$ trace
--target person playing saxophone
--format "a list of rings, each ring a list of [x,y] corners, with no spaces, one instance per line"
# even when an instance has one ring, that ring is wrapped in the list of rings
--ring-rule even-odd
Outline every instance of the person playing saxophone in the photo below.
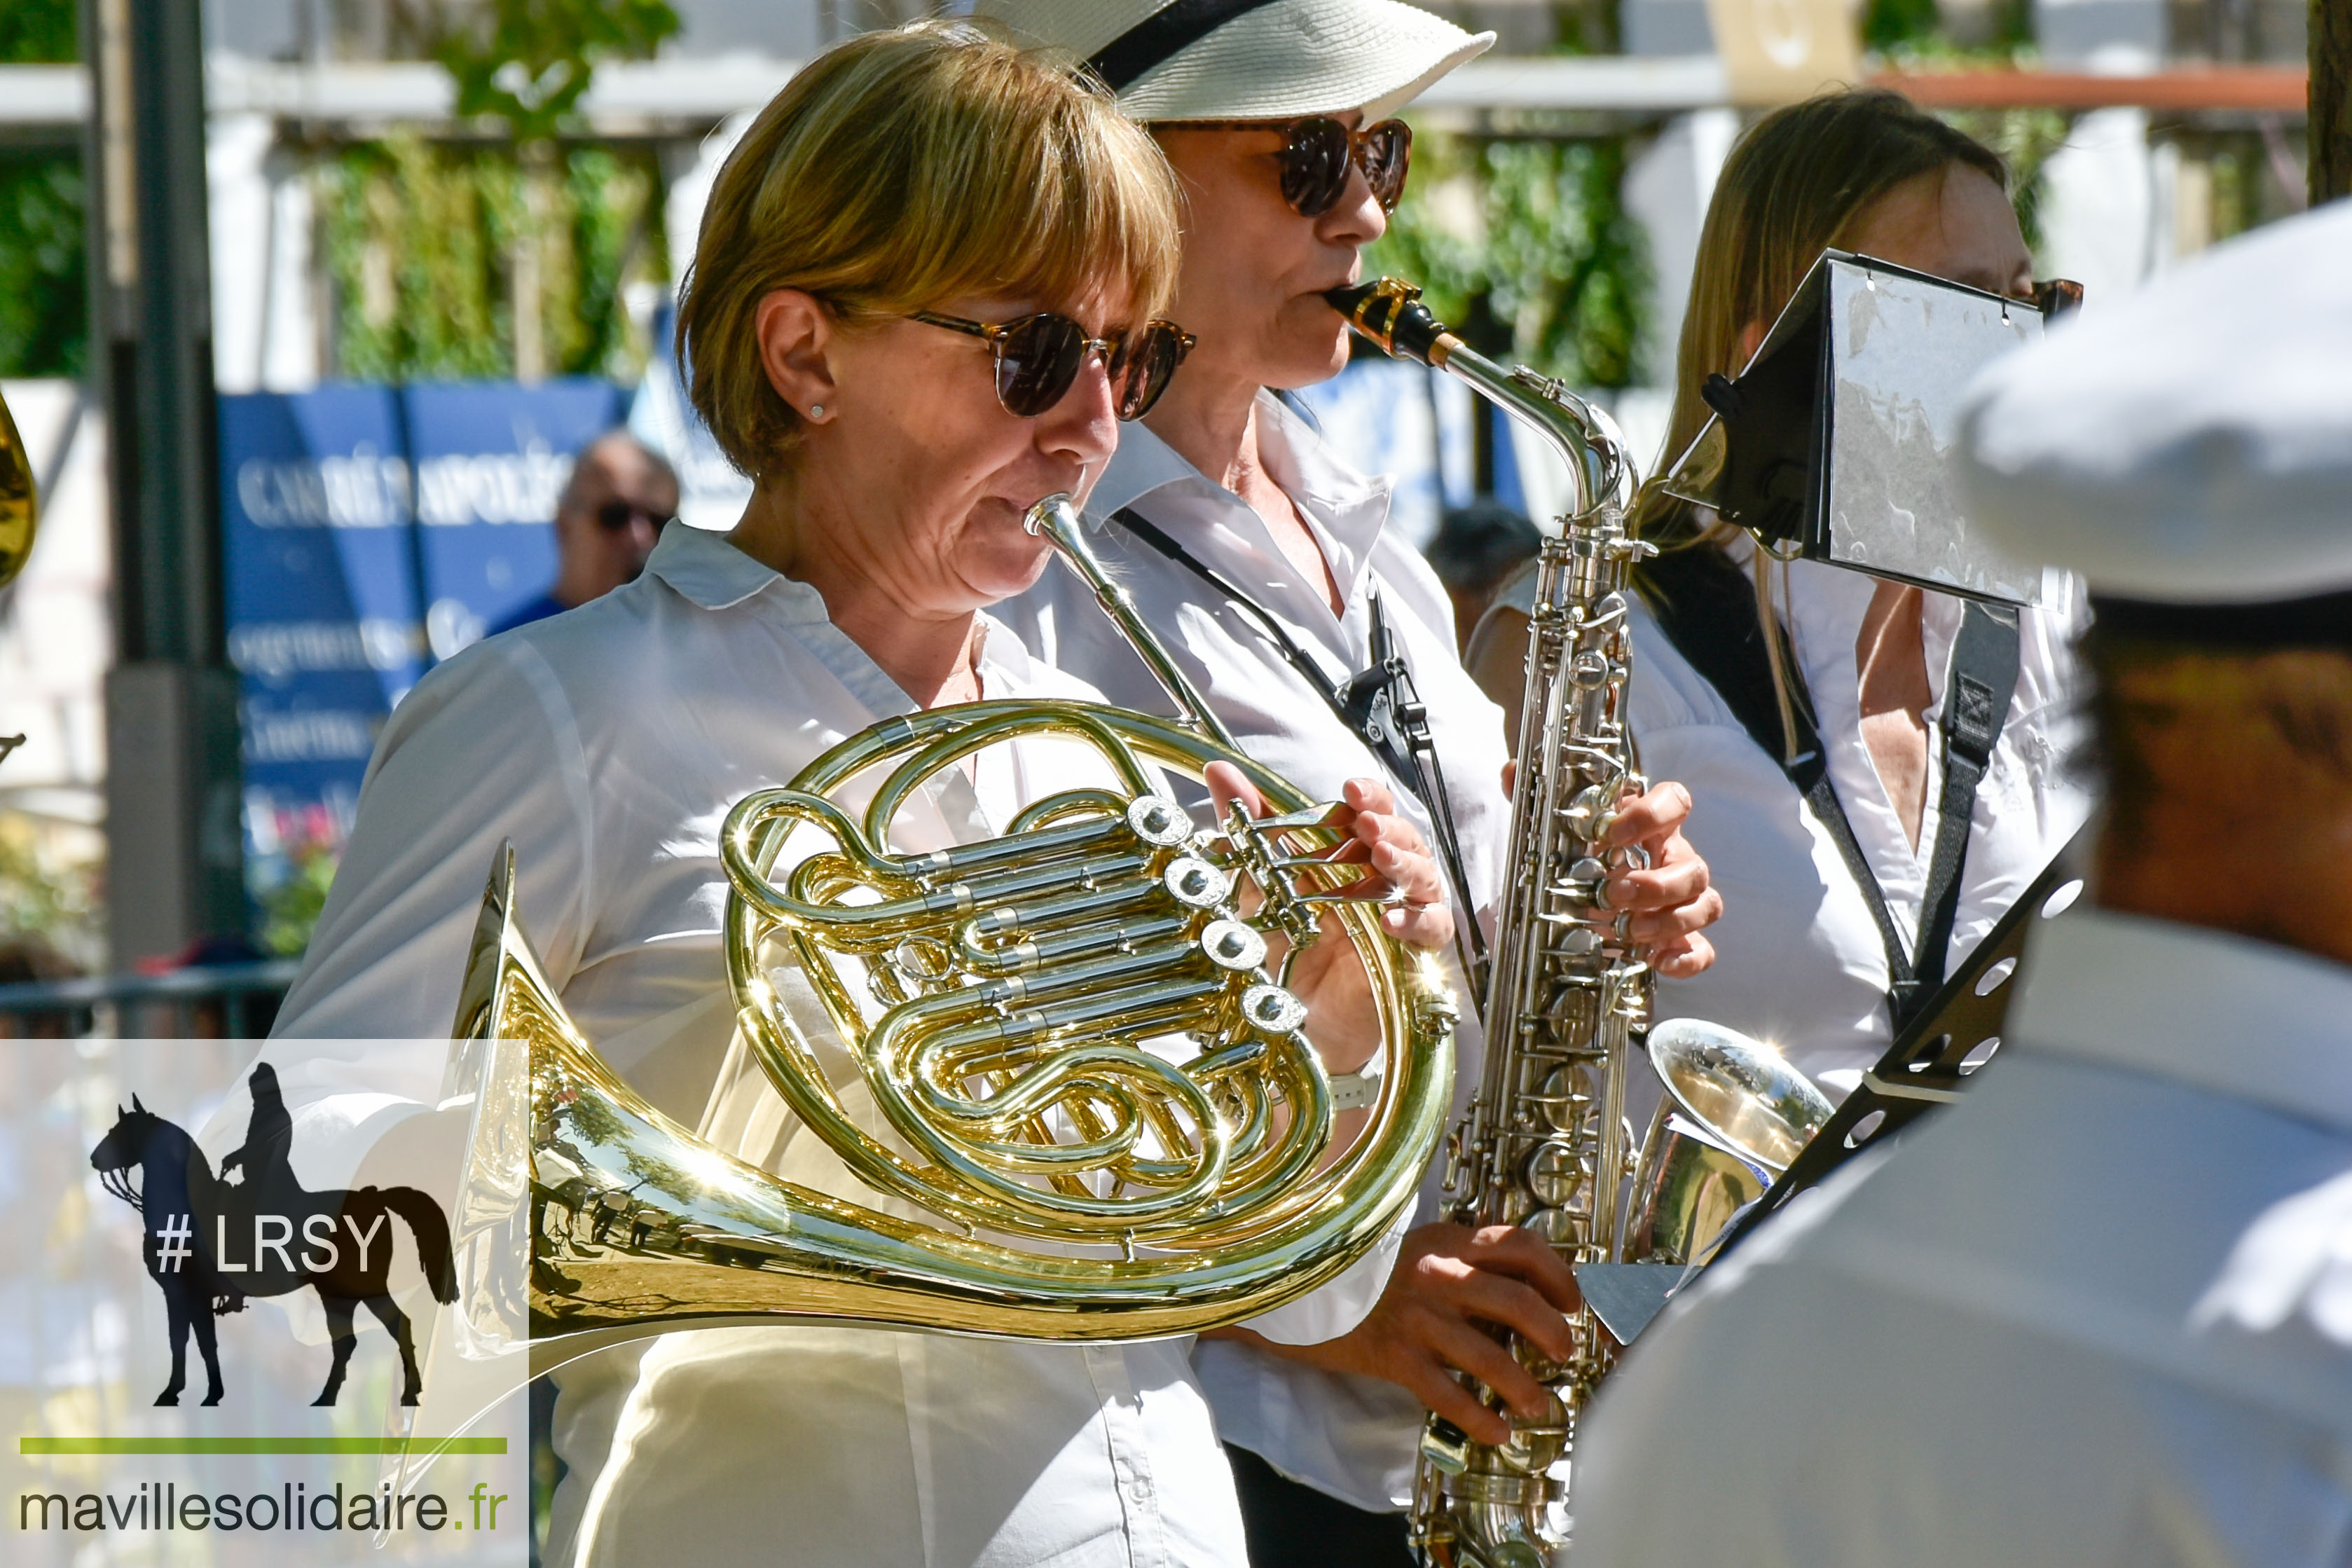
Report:
[[[1378,689],[1385,653],[1410,671],[1435,759],[1429,779],[1399,790],[1398,805],[1433,841],[1454,840],[1458,899],[1491,933],[1509,826],[1503,718],[1463,671],[1445,591],[1411,546],[1387,528],[1390,482],[1355,470],[1282,393],[1332,378],[1347,364],[1349,334],[1323,292],[1360,278],[1362,249],[1381,236],[1408,174],[1411,135],[1394,111],[1493,40],[1392,0],[1275,0],[1199,5],[1135,0],[982,0],[980,11],[1085,62],[1168,153],[1187,195],[1178,310],[1202,340],[1169,395],[1125,441],[1090,500],[1096,541],[1229,728],[1256,759],[1318,791],[1374,768],[1410,773],[1336,691]],[[1236,1468],[1254,1559],[1265,1564],[1400,1564],[1409,1560],[1405,1518],[1425,1411],[1434,1409],[1485,1441],[1505,1441],[1508,1426],[1456,1377],[1466,1373],[1535,1416],[1548,1397],[1487,1331],[1499,1323],[1561,1354],[1577,1287],[1560,1257],[1528,1232],[1444,1224],[1436,1166],[1381,1303],[1355,1331],[1313,1346],[1278,1346],[1243,1331],[1202,1340],[1194,1359]],[[1706,866],[1681,836],[1689,795],[1669,783],[1622,806],[1616,842],[1645,849],[1651,865],[1612,878],[1607,894],[1664,973],[1695,974],[1713,959],[1704,929],[1720,910]],[[1035,650],[1128,703],[1164,710],[1167,700],[1085,595],[1048,579],[1006,611]],[[1481,1037],[1467,1008],[1458,1034],[1457,1110],[1480,1083]],[[1385,710],[1411,722],[1402,694]]]

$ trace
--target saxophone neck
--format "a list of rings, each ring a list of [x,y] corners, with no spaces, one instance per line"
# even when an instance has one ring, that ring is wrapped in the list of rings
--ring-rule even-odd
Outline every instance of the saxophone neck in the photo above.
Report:
[[[1036,502],[1024,516],[1024,524],[1029,532],[1047,538],[1063,563],[1093,591],[1099,605],[1178,707],[1182,722],[1230,751],[1240,752],[1239,743],[1174,659],[1171,653],[1142,618],[1129,590],[1114,579],[1094,552],[1082,519],[1068,494],[1056,492]]]
[[[1622,520],[1634,500],[1637,479],[1626,443],[1612,418],[1556,380],[1523,367],[1507,370],[1474,350],[1436,319],[1421,300],[1417,286],[1387,278],[1328,291],[1324,297],[1354,330],[1390,354],[1406,357],[1454,376],[1543,437],[1562,456],[1579,492],[1569,524],[1611,526],[1603,520],[1612,510]]]

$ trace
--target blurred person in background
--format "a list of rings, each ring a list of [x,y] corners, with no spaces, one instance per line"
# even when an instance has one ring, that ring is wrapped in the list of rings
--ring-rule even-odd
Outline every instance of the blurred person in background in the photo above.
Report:
[[[579,455],[559,500],[555,519],[558,566],[556,580],[548,591],[508,615],[489,629],[494,635],[583,605],[638,578],[665,527],[675,518],[679,500],[679,481],[668,462],[623,428],[602,435]]]
[[[1959,1102],[1795,1202],[1672,1304],[1603,1389],[1579,1458],[1578,1568],[1738,1563],[1746,1568],[1973,1568],[1998,1563],[2100,1568],[2339,1568],[2352,1561],[2352,203],[2243,236],[1989,371],[1959,438],[1973,520],[2015,554],[2081,572],[2096,617],[2085,647],[2105,787],[2090,900],[2042,929],[1999,1054]]]
[[[1464,647],[1499,588],[1539,551],[1542,535],[1520,511],[1489,499],[1444,511],[1439,529],[1423,552],[1452,601],[1457,637]]]
[[[1349,363],[1350,332],[1324,293],[1355,280],[1405,185],[1412,136],[1396,111],[1494,40],[1395,0],[1276,0],[1255,5],[1147,0],[981,0],[1024,37],[1086,60],[1169,155],[1185,195],[1183,252],[1174,310],[1200,342],[1160,405],[1125,436],[1087,505],[1095,545],[1243,749],[1315,795],[1333,798],[1349,779],[1387,773],[1402,811],[1432,844],[1455,843],[1452,899],[1491,935],[1509,835],[1502,716],[1463,669],[1449,594],[1420,553],[1390,526],[1391,479],[1360,472],[1278,394],[1331,380]],[[1312,1344],[1280,1344],[1245,1326],[1202,1337],[1193,1359],[1233,1459],[1253,1557],[1264,1568],[1409,1563],[1405,1518],[1420,1436],[1432,1408],[1486,1442],[1507,1440],[1509,1425],[1456,1377],[1465,1372],[1494,1386],[1523,1418],[1538,1418],[1550,1397],[1488,1331],[1499,1322],[1564,1355],[1578,1288],[1563,1258],[1528,1230],[1446,1221],[1438,1158],[1381,1301],[1355,1331]],[[1689,795],[1666,783],[1621,808],[1613,843],[1649,857],[1610,878],[1606,894],[1654,962],[1669,973],[1693,973],[1713,958],[1704,929],[1720,910],[1705,865],[1680,832]],[[1087,593],[1057,573],[1005,607],[1007,618],[1045,659],[1101,687],[1114,703],[1165,714],[1171,701]],[[1392,714],[1417,701],[1426,714],[1427,750],[1419,763],[1397,756],[1395,730],[1337,694],[1385,682]],[[1456,1112],[1480,1084],[1484,1047],[1475,1010],[1465,1006],[1457,1031]]]
[[[2089,797],[2064,761],[2076,723],[2072,643],[2085,621],[2081,594],[2018,614],[2015,631],[1991,630],[2013,649],[2014,688],[1974,791],[1953,795],[1947,713],[1965,601],[1822,562],[1774,562],[1710,511],[1652,489],[1635,510],[1638,531],[1664,552],[1638,569],[1630,723],[1645,771],[1689,788],[1727,915],[1713,937],[1722,960],[1699,975],[1661,974],[1655,1016],[1707,1019],[1774,1045],[1837,1098],[1884,1054],[1895,1034],[2063,847],[2088,815]],[[1696,261],[1665,453],[1678,458],[1711,415],[1701,393],[1708,375],[1738,375],[1824,248],[1853,251],[1988,291],[2031,300],[2032,265],[1997,154],[1891,91],[1832,92],[1766,115],[1732,151],[1712,196]],[[1470,644],[1480,685],[1517,716],[1533,578],[1525,571],[1507,584]]]

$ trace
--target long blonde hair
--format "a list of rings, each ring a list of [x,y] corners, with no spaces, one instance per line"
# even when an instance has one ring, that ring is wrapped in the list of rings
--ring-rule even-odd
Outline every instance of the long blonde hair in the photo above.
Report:
[[[1699,436],[1711,412],[1700,394],[1708,376],[1739,372],[1743,333],[1753,323],[1769,324],[1785,306],[1823,250],[1840,246],[1883,195],[1909,180],[1961,164],[1978,170],[2006,189],[2007,169],[1996,153],[1889,89],[1869,89],[1833,92],[1775,110],[1752,127],[1730,153],[1718,178],[1702,230],[1678,353],[1675,395],[1664,454],[1671,463]],[[1693,507],[1654,487],[1643,495],[1634,512],[1641,534],[1668,548],[1723,543],[1732,533],[1727,525],[1705,526]],[[1794,748],[1794,717],[1764,554],[1756,556],[1755,585],[1787,746]],[[1705,483],[1715,476],[1702,468],[1685,478]]]

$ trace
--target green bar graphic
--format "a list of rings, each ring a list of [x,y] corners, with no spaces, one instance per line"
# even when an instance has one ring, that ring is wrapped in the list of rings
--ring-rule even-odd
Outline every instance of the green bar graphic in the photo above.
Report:
[[[413,1452],[504,1456],[509,1450],[506,1437],[408,1438],[392,1437],[225,1437],[173,1436],[153,1437],[26,1436],[20,1439],[21,1455],[395,1455]]]

